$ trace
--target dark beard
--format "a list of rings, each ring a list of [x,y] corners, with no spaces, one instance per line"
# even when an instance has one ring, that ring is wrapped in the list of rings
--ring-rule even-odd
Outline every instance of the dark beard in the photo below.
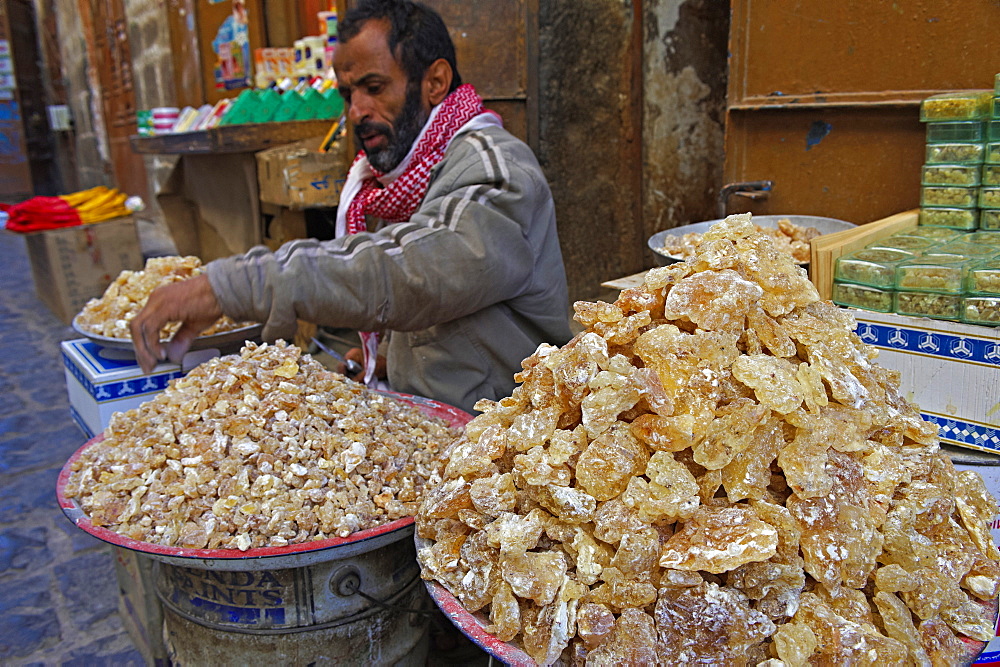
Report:
[[[379,123],[365,123],[355,128],[355,135],[360,145],[364,146],[361,136],[373,131],[385,135],[388,140],[385,147],[370,151],[364,150],[371,166],[382,173],[388,173],[398,166],[409,152],[413,144],[426,122],[428,114],[425,114],[421,106],[420,86],[408,85],[403,109],[392,123],[392,127]]]

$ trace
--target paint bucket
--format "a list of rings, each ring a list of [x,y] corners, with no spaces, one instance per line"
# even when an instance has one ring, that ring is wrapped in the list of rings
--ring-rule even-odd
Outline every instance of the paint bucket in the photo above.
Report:
[[[156,562],[156,594],[163,607],[164,641],[172,665],[244,665],[264,660],[271,664],[307,664],[321,662],[342,665],[424,665],[429,646],[429,611],[433,608],[420,578],[410,529],[397,532],[400,539],[382,547],[345,558],[338,558],[334,548],[330,560],[305,566],[272,569],[268,565],[252,561],[235,570],[203,569]]]

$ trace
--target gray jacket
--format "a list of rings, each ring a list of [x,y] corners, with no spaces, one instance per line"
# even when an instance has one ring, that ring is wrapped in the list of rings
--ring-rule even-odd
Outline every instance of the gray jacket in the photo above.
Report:
[[[207,274],[224,313],[235,319],[264,322],[263,339],[292,338],[298,318],[321,325],[390,332],[387,350],[389,381],[394,390],[432,398],[469,411],[479,398],[499,399],[510,394],[519,365],[542,341],[560,346],[570,339],[567,289],[550,190],[531,149],[502,128],[492,127],[456,135],[442,161],[434,167],[426,197],[410,221],[370,227],[371,231],[322,242],[310,239],[289,242],[273,253],[263,246],[207,264]]]

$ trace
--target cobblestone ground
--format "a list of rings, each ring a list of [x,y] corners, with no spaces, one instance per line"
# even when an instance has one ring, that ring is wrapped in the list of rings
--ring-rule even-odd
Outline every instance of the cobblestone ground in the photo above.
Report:
[[[54,495],[57,476],[66,459],[87,440],[70,416],[59,343],[75,337],[73,330],[61,323],[35,295],[24,239],[14,233],[0,232],[0,437],[0,659],[1,665],[143,665],[143,660],[129,639],[117,612],[117,586],[111,554],[106,545],[77,529],[62,515]]]

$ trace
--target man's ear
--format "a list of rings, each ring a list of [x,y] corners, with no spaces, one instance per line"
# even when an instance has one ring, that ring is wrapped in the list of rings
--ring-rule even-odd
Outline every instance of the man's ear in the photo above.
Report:
[[[423,90],[425,98],[432,107],[442,102],[449,93],[451,86],[453,75],[450,64],[444,59],[438,59],[431,64],[425,73],[423,80]]]

